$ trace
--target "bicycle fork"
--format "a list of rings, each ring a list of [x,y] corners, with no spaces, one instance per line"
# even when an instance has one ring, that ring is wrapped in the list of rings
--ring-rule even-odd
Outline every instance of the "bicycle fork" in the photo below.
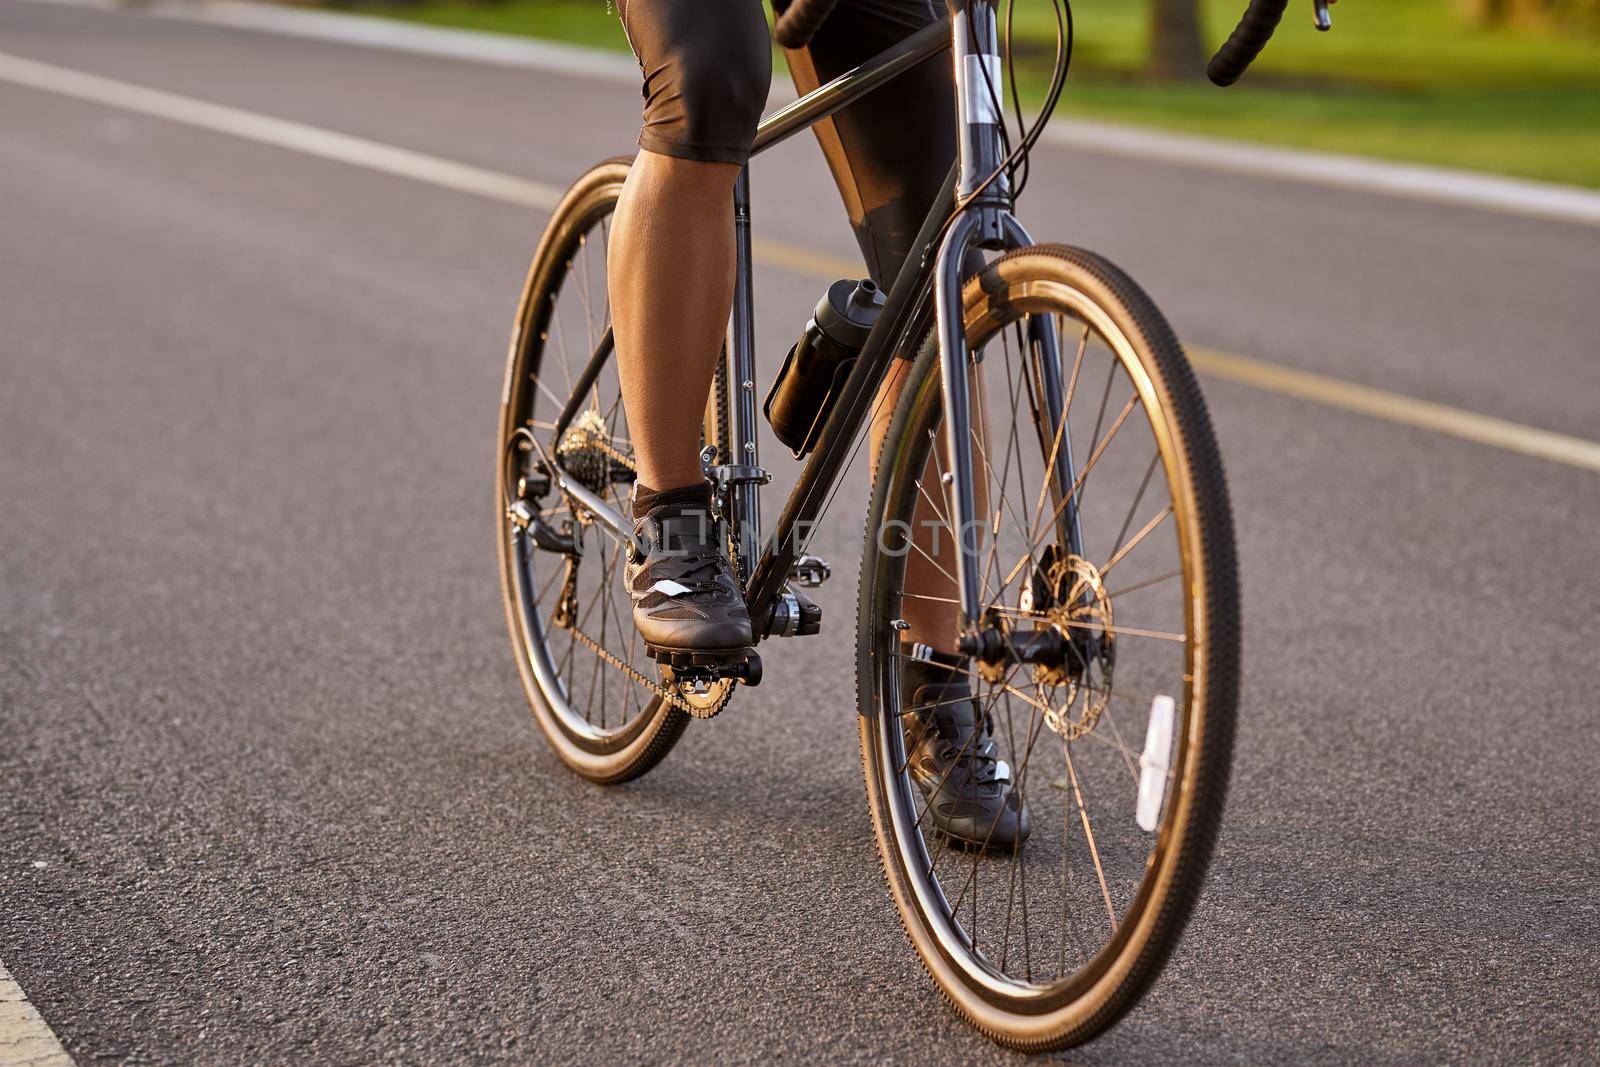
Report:
[[[972,356],[967,342],[962,291],[968,254],[976,249],[1003,250],[1031,246],[1034,242],[1010,209],[1010,193],[1000,126],[1002,111],[1001,63],[994,11],[990,0],[952,1],[954,86],[960,124],[957,211],[936,253],[934,296],[946,438],[949,501],[956,543],[956,574],[962,644],[977,648],[980,629],[986,624],[981,587],[981,542],[989,518],[978,513],[976,499],[977,473],[973,459]],[[1037,384],[1029,388],[1042,448],[1049,464],[1058,542],[1075,555],[1082,555],[1082,535],[1073,491],[1074,467],[1064,420],[1061,362],[1054,324],[1048,317],[1029,319],[1028,349]]]

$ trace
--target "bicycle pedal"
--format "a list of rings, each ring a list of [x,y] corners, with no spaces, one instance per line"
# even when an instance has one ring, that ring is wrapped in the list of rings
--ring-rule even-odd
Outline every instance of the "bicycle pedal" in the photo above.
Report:
[[[684,682],[692,685],[711,684],[728,678],[749,686],[758,685],[762,677],[761,659],[754,649],[737,650],[733,652],[710,652],[661,649],[646,645],[648,654],[662,666],[668,682]]]

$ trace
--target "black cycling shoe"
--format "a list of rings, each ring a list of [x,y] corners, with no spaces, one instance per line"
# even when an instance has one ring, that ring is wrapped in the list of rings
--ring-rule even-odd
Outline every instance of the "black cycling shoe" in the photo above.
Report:
[[[911,699],[903,721],[909,773],[926,797],[930,819],[936,829],[958,846],[1011,852],[1026,841],[1031,822],[1025,801],[1013,790],[1012,771],[999,759],[988,716],[982,712],[968,676],[957,671],[968,669],[965,659],[958,666],[919,658],[906,665],[902,682]]]
[[[629,548],[626,575],[636,628],[653,654],[735,654],[747,651],[754,643],[753,629],[741,592],[733,576],[717,519],[702,504],[670,505],[654,508],[634,523],[634,545]]]

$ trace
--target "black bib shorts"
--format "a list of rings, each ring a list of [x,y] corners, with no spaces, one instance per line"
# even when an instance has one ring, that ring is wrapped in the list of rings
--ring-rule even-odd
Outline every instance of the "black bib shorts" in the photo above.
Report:
[[[638,143],[645,150],[681,158],[743,165],[747,160],[771,81],[771,40],[760,0],[617,0],[618,12],[643,74],[643,123]],[[942,55],[924,63],[813,127],[845,204],[872,279],[886,290],[892,283],[955,158],[956,117],[950,66]],[[787,52],[796,89],[802,94],[866,61],[941,17],[929,0],[843,0],[806,48]]]

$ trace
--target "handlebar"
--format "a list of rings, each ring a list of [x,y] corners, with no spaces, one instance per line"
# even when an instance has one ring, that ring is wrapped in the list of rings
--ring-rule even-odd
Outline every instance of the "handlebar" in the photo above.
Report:
[[[784,48],[797,49],[806,46],[837,4],[838,0],[795,0],[778,16],[774,28],[773,38]]]
[[[1252,0],[1235,29],[1208,64],[1207,75],[1216,86],[1225,87],[1233,85],[1257,57],[1273,35],[1287,7],[1288,0]]]

